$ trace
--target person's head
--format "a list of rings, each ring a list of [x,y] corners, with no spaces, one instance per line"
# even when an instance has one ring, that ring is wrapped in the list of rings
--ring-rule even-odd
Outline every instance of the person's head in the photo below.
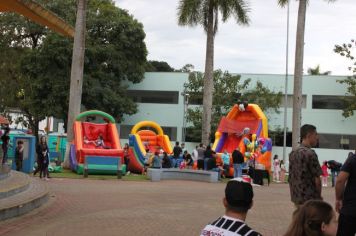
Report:
[[[199,147],[203,147],[203,143],[201,143],[200,142]]]
[[[226,149],[224,149],[224,153],[227,154],[228,153]]]
[[[282,159],[280,162],[280,165],[284,164],[284,161]]]
[[[46,144],[46,137],[45,136],[41,136],[40,141],[41,144]]]
[[[103,136],[101,132],[98,137],[98,139],[99,139],[103,140]]]
[[[211,146],[209,144],[206,148],[206,150],[211,150]]]
[[[319,200],[310,200],[305,202],[295,214],[292,222],[285,236],[297,236],[301,235],[316,236],[336,236],[337,229],[337,225],[336,215],[331,205],[323,201]]]
[[[199,146],[195,146],[195,149],[199,148],[197,147]]]
[[[179,141],[176,141],[175,145],[178,146],[179,146]]]
[[[250,183],[243,181],[244,180],[240,178],[236,178],[231,180],[227,183],[225,190],[225,196],[223,200],[223,203],[225,207],[227,212],[231,212],[235,213],[246,214],[253,204],[253,199],[254,195],[252,186]]]
[[[23,141],[22,140],[18,140],[17,145],[20,147],[24,146],[23,145]]]
[[[124,148],[129,148],[129,144],[127,143],[125,143]]]
[[[148,148],[146,148],[146,152],[150,152],[150,149]]]
[[[185,147],[185,143],[181,143],[181,147],[184,148]]]
[[[314,147],[317,145],[318,141],[318,134],[315,126],[308,124],[306,124],[301,127],[301,129],[300,134],[302,143],[307,146]]]
[[[159,154],[158,150],[157,152],[156,150],[154,153],[155,156],[158,156]]]
[[[274,160],[278,159],[278,155],[277,154],[273,156],[275,157],[273,158]]]
[[[324,160],[323,165],[327,165],[327,163],[329,162],[325,161]]]
[[[168,154],[165,152],[163,152],[163,156],[166,158],[168,158]]]
[[[350,157],[354,155],[354,153],[353,152],[349,152],[348,157]]]
[[[186,150],[182,153],[185,155],[189,154],[188,153],[188,151]]]

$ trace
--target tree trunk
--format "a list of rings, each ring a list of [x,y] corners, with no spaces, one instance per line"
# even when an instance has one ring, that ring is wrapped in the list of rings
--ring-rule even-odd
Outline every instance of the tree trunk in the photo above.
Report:
[[[209,12],[208,25],[207,33],[206,56],[205,67],[204,80],[203,103],[202,126],[202,143],[207,145],[210,144],[211,125],[212,107],[213,86],[214,52],[214,14],[212,6]]]
[[[293,149],[297,148],[300,141],[300,133],[301,121],[302,113],[301,115],[302,101],[302,92],[303,70],[304,44],[305,25],[306,15],[307,0],[299,0],[298,18],[296,40],[295,64],[294,77],[294,81],[293,104],[293,109],[292,132],[292,147]]]
[[[82,90],[83,78],[84,62],[85,42],[86,20],[86,10],[87,0],[78,0],[76,23],[75,27],[75,31],[72,60],[71,73],[70,91],[67,129],[67,144],[65,158],[63,165],[64,168],[70,168],[69,157],[69,151],[70,145],[73,140],[73,123],[76,116],[80,113],[81,103]]]

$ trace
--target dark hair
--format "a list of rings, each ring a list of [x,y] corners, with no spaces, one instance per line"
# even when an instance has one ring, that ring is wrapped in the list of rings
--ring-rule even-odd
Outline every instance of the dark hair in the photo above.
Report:
[[[203,143],[201,143],[200,142],[199,147],[203,147]]]
[[[302,205],[296,212],[294,215],[292,222],[289,227],[288,231],[283,236],[298,236],[302,235],[315,236],[322,236],[323,234],[321,229],[322,223],[329,224],[333,216],[333,209],[331,205],[323,201],[319,200],[309,200]]]
[[[306,138],[307,135],[311,133],[316,132],[316,127],[312,125],[308,124],[306,124],[302,126],[300,132],[300,136],[302,140]]]
[[[18,140],[17,144],[20,145],[18,144],[23,144],[23,141],[22,140]]]
[[[179,141],[175,141],[177,142],[174,144],[179,145]]]
[[[278,155],[276,154],[275,154],[273,159],[276,160],[274,159],[278,159]]]

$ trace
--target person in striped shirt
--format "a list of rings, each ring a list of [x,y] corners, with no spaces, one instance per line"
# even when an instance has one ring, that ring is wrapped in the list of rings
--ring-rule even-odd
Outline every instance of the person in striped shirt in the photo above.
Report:
[[[240,178],[236,178],[229,181],[226,186],[225,191],[225,197],[223,198],[223,202],[225,209],[225,215],[221,217],[209,224],[205,226],[200,235],[203,236],[260,236],[261,234],[255,231],[248,226],[245,222],[248,210],[252,207],[253,203],[253,195],[254,197],[253,189],[250,183],[246,182]]]

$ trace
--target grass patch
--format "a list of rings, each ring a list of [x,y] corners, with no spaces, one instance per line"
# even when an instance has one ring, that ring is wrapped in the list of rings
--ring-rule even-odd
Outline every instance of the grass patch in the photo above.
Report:
[[[82,176],[84,175],[78,175],[77,173],[73,172],[70,170],[64,170],[60,173],[50,173],[50,177],[53,178],[62,178],[81,179],[86,179]],[[131,174],[127,176],[122,176],[122,180],[129,181],[148,181],[148,180],[147,176],[132,174]],[[115,175],[88,175],[88,179],[93,179],[106,180],[117,179],[117,176]]]

